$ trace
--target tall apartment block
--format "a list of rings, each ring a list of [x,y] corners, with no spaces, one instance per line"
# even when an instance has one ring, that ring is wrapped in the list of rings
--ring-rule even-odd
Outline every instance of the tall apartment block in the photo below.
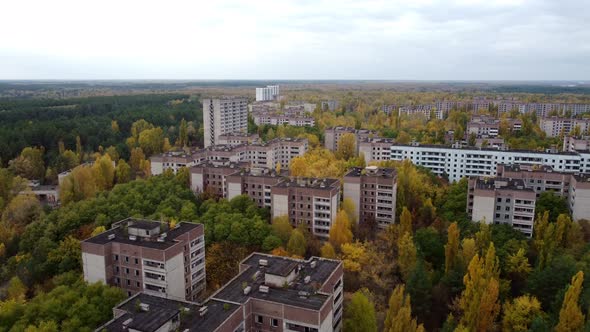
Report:
[[[272,209],[271,212],[273,217],[284,216],[288,216],[291,223],[295,228],[301,224],[305,225],[312,235],[326,239],[329,237],[329,231],[332,224],[335,220],[340,199],[340,182],[336,179],[322,179],[300,178],[298,179],[288,179],[279,183],[271,188]]]
[[[434,105],[426,104],[427,105],[422,105],[404,106],[399,108],[398,113],[399,116],[405,116],[412,117],[416,115],[422,116],[427,119],[443,119],[444,115],[442,111],[438,110]]]
[[[204,228],[202,224],[180,222],[173,228],[169,228],[168,224],[156,221],[128,218],[113,224],[111,229],[81,242],[84,280],[91,283],[101,281],[106,284],[119,287],[125,290],[129,296],[142,291],[150,294],[163,295],[176,299],[196,300],[205,290],[205,261]]]
[[[376,166],[369,166],[363,169],[356,167],[350,170],[344,177],[343,192],[345,198],[350,198],[354,204],[358,222],[367,222],[371,219],[375,221],[380,228],[385,228],[389,225],[395,223],[395,216],[397,185],[397,174],[394,168],[379,168]]]
[[[278,85],[268,85],[267,87],[261,88],[256,88],[256,101],[267,101],[276,100],[278,99],[280,94],[279,87]]]
[[[540,119],[539,124],[540,128],[545,132],[548,137],[556,137],[562,134],[568,135],[578,126],[582,134],[590,132],[590,119],[561,118],[559,117],[548,117]]]
[[[337,332],[342,330],[343,299],[343,266],[341,261],[314,257],[305,260],[254,253],[240,263],[238,275],[216,292],[204,303],[181,301],[140,293],[116,306],[113,310],[114,318],[102,326],[96,331],[118,332],[123,331],[146,332],[171,332],[175,331],[192,332],[211,332],[264,331]]]
[[[225,97],[221,98],[203,98],[204,143],[204,146],[207,147],[219,144],[219,136],[231,133],[247,133],[248,102],[246,98],[232,97]]]
[[[335,111],[338,106],[339,108],[339,102],[336,100],[325,100],[321,102],[321,110],[324,110]]]
[[[523,180],[519,179],[474,177],[469,179],[468,184],[468,190],[467,211],[473,221],[483,221],[489,224],[493,223],[498,224],[509,224],[515,229],[520,231],[530,238],[533,233],[533,228],[535,213],[536,194],[533,190],[525,187]]]
[[[356,145],[356,150],[358,153],[359,141],[363,139],[375,136],[376,132],[370,130],[358,129],[359,130],[349,127],[341,127],[337,127],[327,128],[324,133],[325,137],[324,145],[326,149],[333,151],[337,150],[341,137],[345,134],[349,133],[355,135]]]

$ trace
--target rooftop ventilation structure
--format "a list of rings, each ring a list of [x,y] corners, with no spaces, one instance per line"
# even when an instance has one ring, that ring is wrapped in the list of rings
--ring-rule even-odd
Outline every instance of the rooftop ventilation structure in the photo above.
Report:
[[[314,260],[310,263],[310,266],[312,269],[316,267],[317,266],[317,262],[318,261]]]
[[[259,291],[262,293],[269,293],[270,288],[269,287],[264,285],[260,285],[259,287]]]
[[[134,235],[130,235],[129,238],[129,240],[134,241],[138,240],[136,239],[138,238]]]
[[[268,260],[264,259],[260,259],[259,261],[259,265],[262,266],[268,266]]]
[[[149,311],[150,307],[149,304],[144,303],[140,303],[140,309],[145,312]]]
[[[199,311],[199,315],[200,317],[204,316],[207,312],[208,310],[208,306],[204,306],[200,308]]]
[[[109,241],[115,239],[116,235],[114,234],[109,234],[107,238],[108,238]]]
[[[248,286],[243,289],[243,293],[244,295],[248,295],[251,291],[252,288],[250,287],[252,286]]]

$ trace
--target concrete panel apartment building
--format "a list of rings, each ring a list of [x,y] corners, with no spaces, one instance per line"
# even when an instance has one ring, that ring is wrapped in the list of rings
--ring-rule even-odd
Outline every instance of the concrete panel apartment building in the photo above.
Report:
[[[206,98],[202,99],[203,107],[204,137],[204,146],[207,147],[220,144],[218,136],[231,133],[247,133],[248,103],[247,98],[235,97],[222,97],[220,98]]]
[[[276,100],[279,98],[280,94],[280,89],[279,85],[269,85],[263,88],[256,88],[256,101],[269,101]]]
[[[539,122],[540,129],[545,132],[548,137],[557,137],[562,134],[567,135],[571,133],[577,126],[582,134],[590,132],[590,119],[563,118],[557,117],[547,117],[545,118],[541,118]]]
[[[92,283],[100,281],[106,284],[124,289],[129,296],[142,291],[151,294],[163,295],[176,299],[195,300],[204,293],[206,285],[204,233],[204,228],[202,224],[180,222],[173,228],[169,228],[168,224],[156,221],[128,218],[113,224],[111,229],[81,242],[83,268],[85,281]]]
[[[376,150],[375,143],[370,142],[361,142],[360,150],[363,151],[367,164],[372,161],[395,160],[402,160],[409,159],[416,165],[423,166],[431,170],[434,174],[448,177],[451,182],[458,181],[463,177],[478,176],[495,176],[497,164],[535,164],[551,166],[556,171],[571,173],[590,173],[590,151],[564,152],[559,153],[517,150],[508,150],[502,151],[495,149],[456,148],[436,145],[421,145],[416,143],[407,145],[392,143],[389,147],[389,151],[383,151],[388,142],[378,147],[382,150]],[[379,139],[372,140],[379,141]]]
[[[324,133],[325,136],[324,145],[325,148],[331,151],[336,151],[338,147],[341,137],[345,134],[349,133],[355,135],[356,145],[356,150],[358,153],[359,142],[364,139],[376,136],[376,132],[369,130],[359,129],[355,129],[351,127],[342,127],[340,126],[338,127],[327,128]]]
[[[253,167],[275,168],[278,162],[283,169],[288,169],[291,160],[296,157],[304,155],[308,148],[308,143],[307,139],[297,139],[285,138],[283,139],[275,139],[268,142],[264,142],[256,141],[249,144],[231,145],[217,145],[198,150],[194,150],[189,152],[179,151],[168,152],[150,157],[151,167],[151,175],[157,175],[161,174],[167,169],[171,169],[175,172],[182,167],[190,167],[206,161],[227,162],[244,162],[248,163]],[[237,140],[234,135],[233,141]]]
[[[96,331],[118,332],[120,331],[157,332],[171,332],[176,331],[191,332],[284,331],[329,332],[342,330],[343,298],[343,266],[341,261],[312,257],[306,260],[275,256],[258,253],[253,253],[240,263],[238,274],[203,303],[176,300],[140,293],[116,306],[113,310],[114,318],[102,326]]]
[[[337,179],[326,179],[298,178],[296,179],[286,179],[271,188],[271,201],[272,206],[271,213],[273,217],[284,216],[288,216],[290,222],[292,226],[296,227],[302,224],[307,227],[310,233],[320,238],[327,239],[329,236],[329,231],[332,224],[335,220],[340,200],[340,181]]]
[[[468,182],[467,212],[474,222],[481,221],[491,224],[509,224],[515,229],[520,231],[530,238],[532,236],[535,213],[536,194],[532,189],[526,188],[523,179],[471,177]]]
[[[397,174],[395,169],[387,168],[379,168],[376,166],[369,166],[363,169],[356,167],[345,174],[343,181],[343,192],[345,198],[349,198],[353,201],[357,215],[357,219],[359,223],[368,222],[372,219],[381,228],[385,228],[391,224],[395,223],[395,215],[397,184]]]

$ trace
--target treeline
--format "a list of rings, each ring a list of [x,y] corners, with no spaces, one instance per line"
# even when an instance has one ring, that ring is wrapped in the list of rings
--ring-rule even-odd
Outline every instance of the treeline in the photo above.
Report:
[[[36,147],[44,149],[44,161],[50,165],[58,158],[60,141],[66,149],[75,150],[78,139],[85,152],[99,151],[99,147],[115,146],[126,160],[129,156],[130,152],[124,140],[131,135],[132,124],[139,119],[143,119],[163,130],[173,143],[179,135],[178,126],[181,119],[194,123],[197,133],[202,123],[202,114],[200,102],[187,95],[171,94],[169,95],[152,95],[95,97],[79,99],[51,100],[0,100],[0,165],[6,166],[8,161],[14,158],[26,147]],[[200,136],[195,135],[194,144],[202,144]],[[117,128],[112,128],[114,120]]]

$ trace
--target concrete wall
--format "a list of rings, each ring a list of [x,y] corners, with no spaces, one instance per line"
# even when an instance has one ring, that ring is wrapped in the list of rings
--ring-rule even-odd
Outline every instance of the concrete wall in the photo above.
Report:
[[[345,179],[343,186],[343,194],[344,199],[349,198],[354,203],[355,211],[357,216],[357,220],[360,220],[360,202],[361,186],[360,181],[357,183],[350,182]]]
[[[185,288],[186,288],[184,276],[184,260],[183,253],[179,253],[179,254],[173,257],[168,259],[165,264],[166,273],[167,291],[167,295],[183,300],[185,299]]]
[[[242,184],[239,182],[227,182],[227,196],[228,200],[232,200],[231,199],[242,194]]]
[[[495,198],[494,196],[488,197],[475,195],[474,198],[472,221],[476,221],[476,222],[485,220],[487,224],[493,223],[494,218]]]
[[[83,252],[82,257],[83,264],[84,276],[85,281],[92,283],[96,282],[101,281],[106,284],[107,283],[106,276],[106,264],[104,256]]]
[[[191,173],[190,182],[191,190],[196,193],[200,193],[204,191],[203,176],[203,174],[197,173]]]
[[[289,211],[288,210],[288,203],[289,205],[288,195],[276,194],[272,194],[272,217],[284,216],[288,216]]]
[[[157,175],[159,175],[163,173],[163,163],[161,162],[152,161],[150,164],[151,164],[151,174],[152,176]]]
[[[578,186],[575,191],[575,195],[574,202],[572,210],[572,214],[573,220],[586,219],[590,219],[590,189],[582,189]]]

